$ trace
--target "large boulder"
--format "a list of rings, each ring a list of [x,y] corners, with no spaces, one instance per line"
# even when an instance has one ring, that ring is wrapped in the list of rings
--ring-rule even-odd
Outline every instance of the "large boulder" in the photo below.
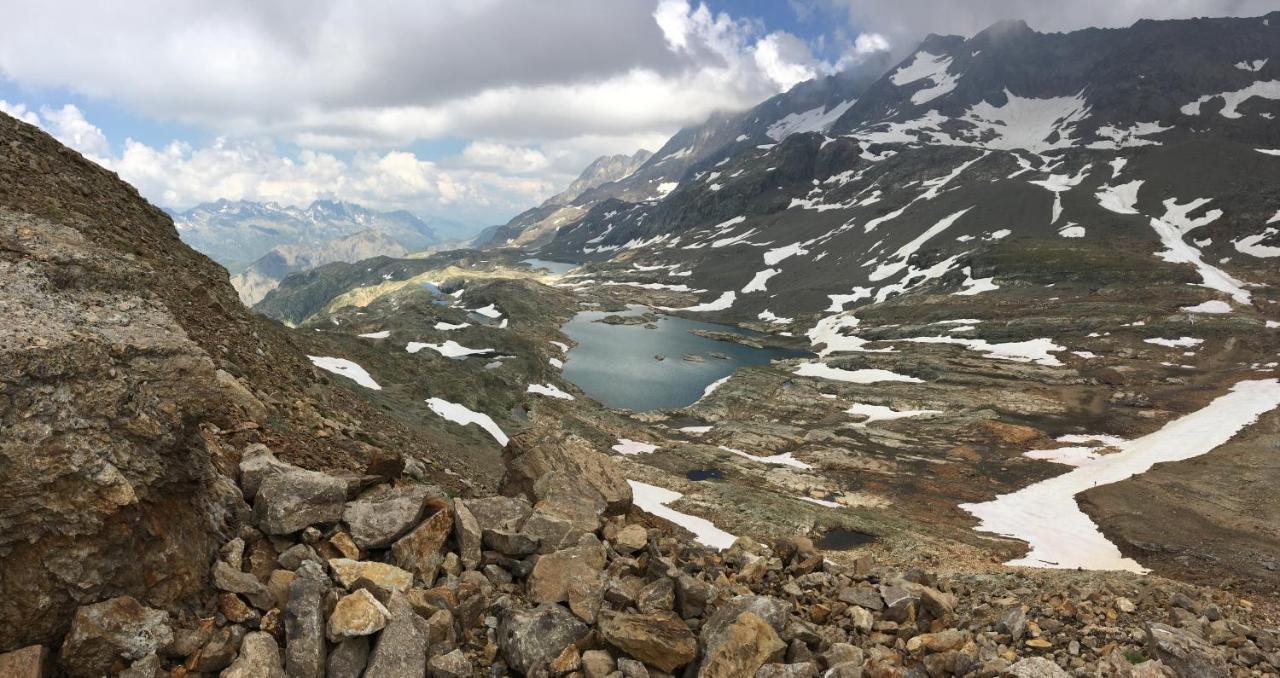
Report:
[[[586,622],[593,622],[601,600],[603,585],[603,572],[606,562],[605,554],[601,545],[585,545],[542,556],[534,566],[527,580],[528,598],[535,603],[549,603],[568,602],[572,611]]]
[[[120,659],[131,661],[141,659],[169,644],[173,639],[168,613],[144,606],[132,597],[123,596],[80,607],[72,620],[71,629],[64,640],[60,655],[60,662],[67,676],[93,678],[109,673],[113,664]]]
[[[220,678],[285,678],[285,672],[282,663],[278,645],[270,634],[263,632],[252,632],[245,635],[241,643],[239,654],[235,661],[220,674]]]
[[[780,657],[786,646],[771,626],[759,616],[749,611],[740,613],[734,621],[715,635],[715,641],[704,649],[704,658],[698,672],[699,678],[733,678],[737,676],[752,676],[764,664]]]
[[[532,511],[532,505],[524,497],[495,496],[458,500],[454,503],[463,505],[474,517],[481,532],[488,530],[514,532],[519,530]]]
[[[342,517],[346,496],[347,483],[342,480],[322,473],[300,469],[293,469],[288,471],[271,475],[264,479],[255,497],[253,515],[255,524],[267,534],[280,535],[293,533],[315,524],[336,522]]]
[[[331,642],[337,643],[345,639],[371,635],[383,629],[390,620],[391,616],[387,608],[365,589],[360,589],[338,600],[329,618],[327,626],[327,636]]]
[[[511,438],[502,455],[506,470],[500,485],[501,494],[508,496],[521,496],[533,501],[539,500],[534,485],[547,473],[556,471],[568,478],[581,479],[602,499],[606,515],[624,514],[632,504],[632,492],[621,471],[607,455],[599,451],[587,440],[567,431],[561,426],[546,424],[532,426]]]
[[[433,585],[439,566],[443,563],[446,542],[453,531],[454,521],[447,507],[437,507],[436,512],[424,520],[405,536],[396,541],[392,549],[392,556],[397,565],[417,575],[426,586]]]
[[[508,665],[521,674],[528,674],[533,668],[547,663],[554,659],[566,648],[587,636],[591,630],[561,605],[547,604],[530,609],[513,607],[503,611],[500,618],[497,633],[498,647]]]
[[[1219,650],[1201,638],[1189,632],[1163,624],[1154,623],[1147,626],[1147,638],[1148,654],[1171,668],[1180,676],[1195,676],[1207,678],[1217,678],[1231,675],[1227,664]]]
[[[481,560],[482,530],[477,519],[467,506],[461,500],[453,501],[454,522],[454,535],[461,561],[464,567],[469,570],[477,568]]]
[[[301,566],[289,587],[289,598],[285,610],[285,665],[290,678],[324,678],[326,655],[325,635],[324,600],[330,589],[329,580],[321,568],[309,560]]]
[[[635,614],[603,612],[597,629],[604,640],[628,655],[669,673],[693,661],[698,651],[698,640],[684,621],[671,612],[660,612],[645,614]]]
[[[341,518],[350,527],[350,535],[357,545],[364,549],[386,547],[418,524],[427,508],[427,497],[434,495],[439,496],[439,491],[425,485],[410,484],[401,486],[380,486],[365,493],[355,500],[347,503]]]
[[[416,614],[406,597],[401,592],[393,592],[388,605],[392,619],[379,636],[370,657],[365,675],[383,678],[424,678],[426,671],[429,633],[426,621]]]
[[[266,478],[281,473],[299,470],[296,466],[280,461],[267,446],[255,443],[248,445],[242,453],[239,465],[240,486],[246,501],[253,502],[262,483]]]
[[[329,560],[329,565],[335,579],[345,588],[350,589],[357,581],[364,579],[383,590],[405,591],[413,584],[413,576],[411,572],[389,564],[372,561],[357,561],[339,558]]]
[[[705,647],[712,647],[721,642],[720,636],[725,633],[729,626],[736,623],[743,612],[750,612],[764,620],[775,632],[780,633],[785,629],[789,618],[789,606],[786,602],[769,596],[751,595],[739,595],[730,599],[720,606],[705,622],[700,631],[700,639]]]

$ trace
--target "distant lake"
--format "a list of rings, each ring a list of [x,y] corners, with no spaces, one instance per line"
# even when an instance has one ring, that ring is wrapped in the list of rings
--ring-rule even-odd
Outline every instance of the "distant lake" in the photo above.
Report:
[[[709,339],[689,333],[694,329],[726,332],[755,337],[765,335],[732,326],[661,315],[655,322],[656,329],[647,329],[641,325],[614,325],[594,321],[609,315],[641,316],[647,309],[637,306],[625,312],[583,311],[562,327],[562,331],[578,344],[569,352],[563,375],[591,397],[609,406],[639,411],[684,407],[697,401],[708,385],[729,375],[740,366],[767,364],[774,359],[808,356],[804,351],[770,348],[754,348],[736,343]],[[685,354],[702,357],[702,362],[685,361]],[[664,355],[664,360],[655,360],[655,355]],[[713,352],[726,358],[711,357]]]
[[[579,266],[579,264],[571,263],[558,262],[534,258],[522,260],[522,263],[526,263],[535,268],[543,268],[548,270],[555,275],[562,275]]]

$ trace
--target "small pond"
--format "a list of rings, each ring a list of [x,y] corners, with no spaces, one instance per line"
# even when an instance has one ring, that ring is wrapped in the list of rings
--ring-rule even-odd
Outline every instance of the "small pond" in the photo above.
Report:
[[[578,267],[579,264],[574,263],[558,262],[535,258],[523,259],[521,263],[525,263],[535,268],[541,268],[546,269],[554,275],[562,275],[573,269]]]
[[[850,550],[859,546],[871,543],[876,540],[876,535],[840,528],[834,528],[826,532],[814,542],[815,547],[825,550]]]

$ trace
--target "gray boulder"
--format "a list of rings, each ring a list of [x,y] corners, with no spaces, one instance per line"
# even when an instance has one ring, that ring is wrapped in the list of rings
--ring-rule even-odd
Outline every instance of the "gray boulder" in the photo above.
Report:
[[[330,588],[328,578],[319,566],[309,561],[299,567],[297,575],[289,585],[289,598],[285,608],[284,622],[286,642],[285,663],[289,678],[323,678],[325,674],[325,660],[326,654],[325,637],[324,600]]]
[[[401,592],[393,592],[388,606],[392,619],[379,636],[370,657],[366,675],[384,678],[424,678],[426,674],[428,639],[429,634],[425,620],[416,614],[406,597]]]
[[[509,608],[501,613],[497,633],[497,641],[500,652],[510,667],[521,674],[528,674],[530,670],[554,659],[567,647],[585,637],[591,630],[561,605],[545,604],[532,609],[520,608]]]
[[[378,487],[347,503],[341,519],[349,525],[351,537],[360,548],[384,548],[413,528],[422,518],[428,497],[439,492],[428,486],[414,484],[396,487],[388,486]]]
[[[299,469],[269,476],[263,481],[256,495],[253,510],[253,518],[256,525],[268,534],[282,535],[296,532],[314,524],[335,522],[341,518],[346,497],[346,484],[340,479],[321,473]]]

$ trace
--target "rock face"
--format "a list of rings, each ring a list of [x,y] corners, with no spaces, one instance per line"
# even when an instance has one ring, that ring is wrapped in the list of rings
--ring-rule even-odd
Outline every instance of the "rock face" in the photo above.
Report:
[[[43,646],[34,645],[0,655],[0,676],[9,676],[13,678],[43,678],[49,674],[50,656],[49,650]]]
[[[0,542],[5,576],[0,581],[0,627],[15,631],[0,638],[0,650],[60,637],[75,606],[114,592],[131,592],[150,604],[170,604],[205,584],[207,564],[219,540],[215,536],[236,513],[238,499],[213,464],[213,452],[194,424],[230,404],[217,390],[214,364],[166,309],[129,282],[149,275],[146,265],[96,248],[77,230],[8,210],[0,194],[0,301],[8,320],[0,330],[0,381],[10,406],[0,412]],[[10,147],[0,162],[0,183],[16,185],[13,163],[25,161],[26,144]],[[0,139],[28,138],[10,118],[0,116]],[[131,422],[132,432],[114,428],[116,422]]]
[[[282,678],[286,675],[282,664],[278,646],[275,640],[270,634],[262,632],[246,633],[241,645],[239,656],[229,667],[220,674],[220,678]]]
[[[37,128],[0,113],[0,287],[0,393],[0,571],[0,653],[37,643],[56,648],[77,607],[128,594],[146,606],[168,609],[210,592],[209,566],[218,547],[249,517],[243,489],[235,487],[240,450],[255,442],[290,451],[284,458],[314,468],[355,470],[370,457],[370,445],[351,440],[347,422],[357,419],[370,428],[397,435],[397,424],[339,388],[321,382],[290,332],[245,311],[228,282],[225,270],[181,243],[171,219],[113,174],[67,148]],[[267,434],[263,426],[272,418],[285,426]],[[324,425],[314,404],[324,398],[326,415]]]
[[[433,492],[432,488],[420,485],[409,485],[398,487],[380,487],[347,504],[342,514],[342,519],[350,527],[350,535],[357,545],[363,548],[381,548],[389,545],[416,525],[423,513],[427,496]]]
[[[714,645],[709,644],[698,675],[707,678],[730,678],[734,676],[754,675],[757,670],[772,658],[778,656],[786,647],[772,627],[759,616],[751,612],[743,612],[718,634]]]

